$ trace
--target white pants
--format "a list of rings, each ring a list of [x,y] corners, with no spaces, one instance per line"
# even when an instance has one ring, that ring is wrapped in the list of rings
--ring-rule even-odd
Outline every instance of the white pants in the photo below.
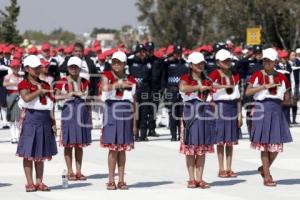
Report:
[[[10,129],[11,135],[11,139],[15,139],[17,140],[19,139],[20,131],[18,124],[18,122],[10,122]]]

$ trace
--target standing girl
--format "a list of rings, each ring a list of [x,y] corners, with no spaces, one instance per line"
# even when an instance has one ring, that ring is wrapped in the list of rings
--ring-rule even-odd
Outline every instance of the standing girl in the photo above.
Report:
[[[14,144],[18,142],[19,136],[20,131],[18,125],[20,117],[20,109],[18,105],[19,95],[18,89],[18,85],[23,79],[23,77],[19,75],[21,64],[20,60],[15,59],[11,61],[10,65],[12,72],[4,77],[4,79],[3,86],[6,87],[8,95],[7,98],[7,120],[10,124],[11,138],[11,142]]]
[[[213,117],[207,112],[212,111],[212,105],[206,103],[209,92],[211,88],[211,82],[206,79],[203,73],[205,64],[204,56],[198,52],[194,52],[188,56],[188,61],[190,64],[190,73],[182,76],[179,85],[180,92],[184,103],[183,114],[183,119],[185,127],[184,133],[181,137],[181,143],[180,152],[186,155],[186,163],[189,175],[188,188],[194,188],[198,187],[205,189],[211,187],[203,179],[203,175],[205,160],[205,153],[214,153],[214,142]]]
[[[219,167],[219,172],[218,176],[222,178],[237,177],[237,176],[232,170],[233,145],[239,144],[237,143],[241,135],[242,118],[239,85],[240,78],[238,74],[234,74],[231,70],[230,66],[231,62],[231,56],[230,52],[224,49],[222,49],[217,52],[216,57],[217,64],[220,68],[215,70],[209,75],[213,82],[213,85],[216,89],[213,95],[213,99],[216,104],[217,117],[216,122],[216,138],[217,148]],[[224,165],[224,147],[226,152],[226,171]]]
[[[103,132],[101,138],[101,146],[109,149],[108,160],[109,176],[109,180],[107,184],[107,190],[114,190],[119,189],[124,190],[128,189],[128,187],[124,180],[126,157],[125,151],[128,151],[134,148],[134,142],[133,138],[137,131],[136,127],[135,102],[135,89],[136,83],[134,78],[125,74],[125,67],[127,59],[126,54],[120,51],[113,53],[112,60],[112,71],[104,71],[102,77],[102,99],[105,103],[104,112]],[[116,165],[118,165],[119,181],[117,186],[114,179]]]
[[[56,88],[56,100],[65,100],[64,105],[62,109],[61,118],[61,144],[64,148],[64,154],[68,172],[68,179],[71,181],[82,180],[86,180],[86,177],[81,173],[83,154],[83,147],[90,145],[91,141],[91,121],[87,105],[85,104],[85,100],[87,96],[88,92],[88,88],[89,82],[85,79],[79,76],[82,64],[82,60],[75,56],[70,58],[67,64],[68,68],[68,74],[69,74],[66,78],[62,78],[56,85],[55,90]],[[75,148],[76,174],[74,172],[72,166],[72,152]]]
[[[29,55],[24,61],[24,66],[27,73],[24,80],[18,85],[18,90],[20,94],[19,106],[22,110],[20,139],[18,144],[17,153],[18,156],[23,157],[23,165],[27,181],[26,190],[27,192],[42,191],[49,191],[49,188],[43,183],[44,161],[45,159],[51,160],[53,155],[57,154],[57,148],[55,140],[55,121],[53,117],[53,101],[49,84],[39,79],[40,64],[40,59],[34,55]],[[36,184],[34,184],[32,175],[33,163],[34,161],[36,174]]]
[[[289,95],[290,83],[284,75],[274,69],[278,61],[278,54],[275,49],[270,48],[263,51],[263,61],[264,69],[253,74],[249,81],[249,85],[246,91],[247,96],[253,95],[256,102],[253,117],[253,124],[251,132],[251,147],[261,151],[261,156],[262,166],[258,169],[261,173],[261,175],[264,179],[264,186],[276,186],[276,182],[273,179],[270,173],[270,167],[275,160],[279,152],[283,152],[283,143],[292,142],[292,139],[287,120],[283,113],[282,106],[289,104]]]

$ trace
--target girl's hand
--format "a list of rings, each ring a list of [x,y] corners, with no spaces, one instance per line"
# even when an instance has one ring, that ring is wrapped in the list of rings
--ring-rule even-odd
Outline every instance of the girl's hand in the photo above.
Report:
[[[78,92],[72,92],[72,95],[78,97],[84,96],[82,95],[84,94],[80,91],[76,91]]]
[[[52,124],[52,129],[55,136],[56,138],[57,134],[57,129],[55,123],[53,126]]]
[[[238,118],[238,127],[241,128],[243,124],[243,122],[242,115],[239,115]]]
[[[39,94],[42,95],[46,95],[44,94],[55,92],[53,90],[49,90],[41,88],[40,90],[39,88]]]
[[[138,132],[138,130],[135,124],[133,127],[133,132],[134,136],[137,136]]]
[[[230,89],[234,87],[234,85],[223,85],[217,84],[213,84],[213,87],[217,89],[221,89],[225,88],[226,89]]]
[[[211,90],[212,88],[212,86],[199,86],[199,90],[202,92],[207,90]]]
[[[132,83],[128,81],[125,81],[121,83],[121,88],[132,88],[133,86],[133,84]]]
[[[280,85],[281,84],[265,84],[264,87],[266,89],[268,89],[276,87]]]

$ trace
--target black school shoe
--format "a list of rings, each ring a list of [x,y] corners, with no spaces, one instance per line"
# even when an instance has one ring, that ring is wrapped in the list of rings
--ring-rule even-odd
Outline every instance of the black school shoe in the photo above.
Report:
[[[151,137],[159,137],[159,133],[158,135],[155,130],[149,130],[148,136]]]

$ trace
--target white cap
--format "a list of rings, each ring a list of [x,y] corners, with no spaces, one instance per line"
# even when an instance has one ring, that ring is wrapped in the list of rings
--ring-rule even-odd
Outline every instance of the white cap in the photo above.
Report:
[[[297,48],[296,51],[297,54],[300,54],[300,48]]]
[[[125,53],[121,51],[119,51],[115,52],[112,56],[112,59],[116,59],[123,63],[125,63],[127,61],[127,57]]]
[[[80,69],[82,66],[82,61],[79,57],[75,56],[71,57],[68,61],[67,66],[71,66],[74,65],[79,67]]]
[[[31,55],[27,56],[24,60],[24,65],[25,67],[28,66],[32,68],[36,68],[40,66],[41,66],[41,62],[39,57],[35,55]]]
[[[219,50],[216,54],[216,58],[215,56],[216,60],[223,61],[227,59],[231,59],[232,58],[231,54],[228,50],[223,49]]]
[[[199,52],[192,52],[188,57],[188,63],[198,64],[202,62],[206,62],[205,61],[203,54]]]
[[[269,49],[264,49],[263,52],[263,57],[261,58],[265,59],[264,58],[268,59],[272,61],[278,60],[278,53],[275,49],[271,48],[267,48]]]

